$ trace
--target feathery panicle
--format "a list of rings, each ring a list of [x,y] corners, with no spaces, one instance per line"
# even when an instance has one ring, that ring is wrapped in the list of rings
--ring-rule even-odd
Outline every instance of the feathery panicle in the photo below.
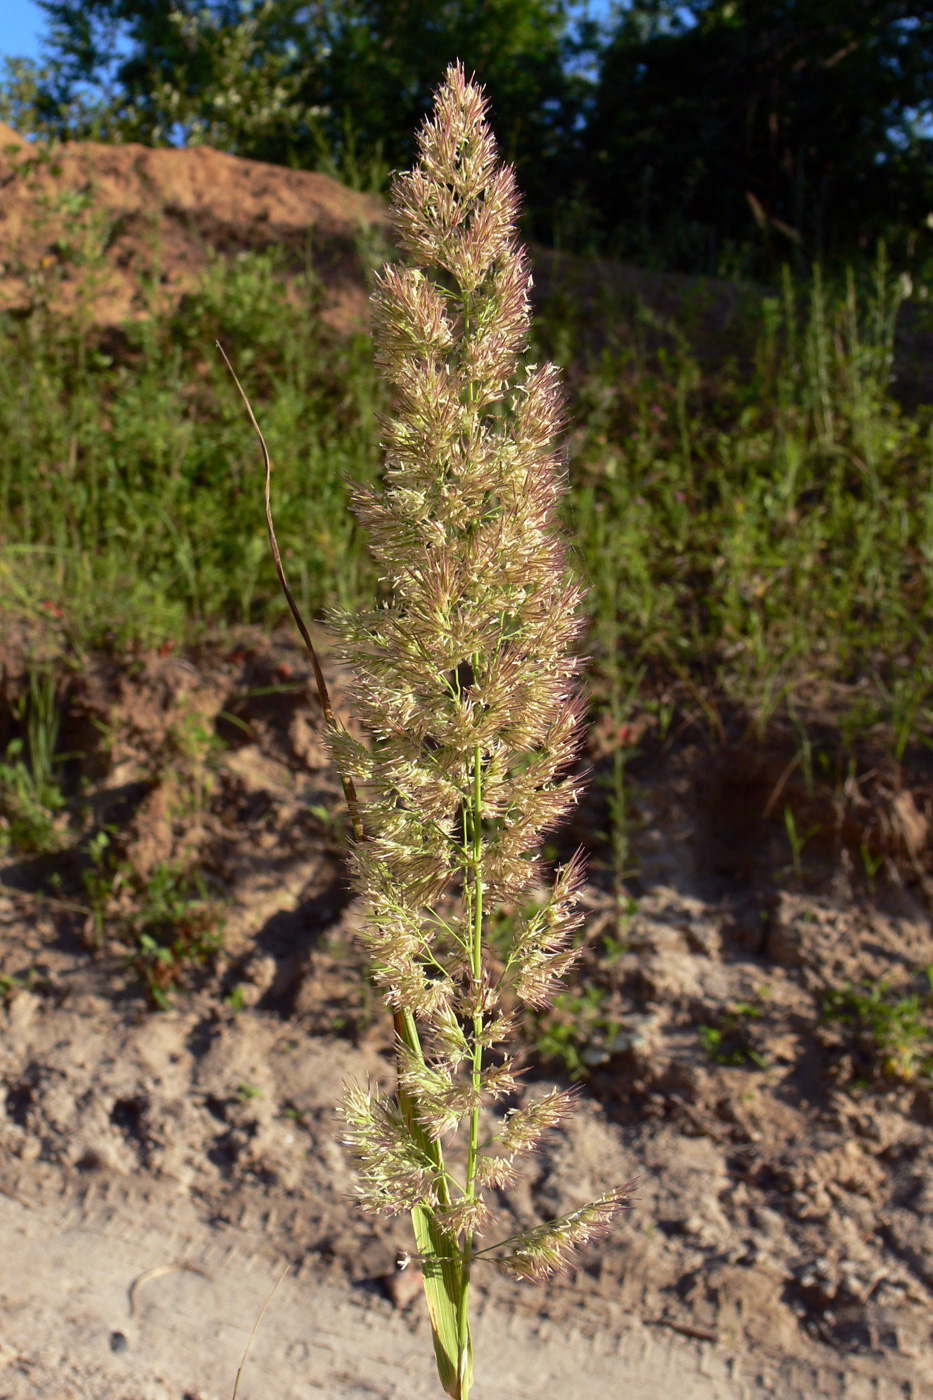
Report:
[[[575,1090],[561,1091],[554,1089],[541,1098],[511,1112],[507,1115],[504,1126],[496,1140],[503,1153],[511,1154],[531,1152],[546,1131],[557,1126],[572,1113],[576,1096]]]
[[[354,876],[367,910],[363,933],[377,982],[395,1015],[399,1079],[395,1102],[352,1087],[343,1108],[366,1207],[391,1213],[411,1208],[421,1259],[436,1261],[424,1274],[440,1377],[454,1400],[468,1398],[472,1357],[467,1302],[475,1238],[490,1218],[482,1190],[513,1180],[516,1159],[566,1116],[570,1095],[555,1093],[510,1113],[488,1148],[480,1146],[480,1117],[487,1105],[519,1093],[504,1044],[514,1027],[513,1001],[546,1006],[575,957],[581,861],[574,858],[515,937],[504,972],[493,973],[482,948],[486,921],[499,907],[542,893],[539,842],[577,800],[581,781],[573,775],[585,710],[577,688],[581,589],[568,570],[557,515],[564,484],[555,445],[564,421],[557,369],[520,363],[529,339],[531,276],[515,235],[518,200],[513,171],[499,163],[482,91],[454,65],[418,138],[418,162],[392,185],[396,234],[406,262],[383,270],[372,298],[376,360],[391,390],[391,408],[381,424],[385,469],[383,489],[359,488],[353,500],[387,587],[387,602],[366,614],[336,617],[352,672],[351,700],[370,743],[335,730],[332,749],[339,769],[365,796],[365,835],[352,852]],[[496,1265],[522,1277],[538,1277],[606,1225],[625,1195],[617,1193],[505,1244]],[[442,1140],[466,1124],[468,1139],[465,1179],[457,1182],[445,1167]]]
[[[421,1203],[438,1203],[436,1165],[414,1139],[397,1105],[374,1095],[358,1085],[350,1085],[340,1108],[348,1127],[344,1141],[357,1161],[361,1183],[360,1200],[372,1213],[394,1215],[409,1211]]]
[[[630,1182],[563,1216],[543,1224],[523,1234],[511,1237],[501,1245],[508,1252],[493,1257],[492,1261],[502,1274],[531,1281],[541,1281],[554,1272],[563,1271],[571,1266],[575,1251],[607,1232],[613,1219],[620,1210],[630,1208],[630,1195],[635,1183]]]

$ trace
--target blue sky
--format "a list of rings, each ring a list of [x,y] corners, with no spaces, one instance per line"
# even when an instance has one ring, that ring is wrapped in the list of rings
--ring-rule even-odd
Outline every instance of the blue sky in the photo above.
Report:
[[[45,17],[33,0],[0,0],[2,15],[0,22],[0,56],[39,58],[41,37],[45,27]],[[600,18],[608,11],[610,0],[591,0],[591,13]]]
[[[0,55],[12,57],[27,57],[38,59],[41,34],[46,26],[44,16],[33,0],[2,0],[2,19],[0,23]]]

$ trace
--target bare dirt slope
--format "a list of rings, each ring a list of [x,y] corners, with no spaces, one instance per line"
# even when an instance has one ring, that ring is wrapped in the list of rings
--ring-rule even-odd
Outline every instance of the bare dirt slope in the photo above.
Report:
[[[294,1269],[257,1353],[263,1381],[246,1395],[432,1394],[421,1302],[393,1266],[408,1227],[364,1218],[352,1202],[352,1171],[338,1140],[334,1109],[345,1077],[392,1078],[390,1025],[364,979],[342,862],[343,812],[306,666],[289,642],[243,633],[185,656],[85,657],[60,672],[67,809],[57,818],[60,851],[48,855],[9,848],[0,863],[0,1183],[4,1256],[1,1397],[227,1395],[242,1341],[282,1260]],[[634,792],[639,902],[622,920],[605,882],[598,785],[567,838],[592,850],[584,975],[555,1019],[525,1026],[530,1094],[580,1061],[587,1074],[578,1117],[537,1156],[526,1179],[500,1198],[506,1224],[527,1225],[632,1177],[640,1179],[634,1211],[565,1278],[540,1291],[482,1277],[481,1396],[692,1396],[725,1400],[923,1397],[933,1386],[933,1084],[905,1062],[884,1074],[859,1027],[824,1015],[832,988],[888,978],[904,986],[933,959],[933,935],[918,888],[870,899],[843,879],[768,867],[767,881],[729,826],[738,815],[713,795],[696,745],[680,743],[643,768]],[[37,639],[7,637],[1,686],[6,746]],[[170,889],[180,951],[174,964],[154,961],[139,936],[161,937],[155,891]],[[208,1274],[155,1275],[128,1319],[125,1293],[136,1276],[161,1265],[191,1264]],[[165,872],[202,870],[206,897],[183,896]],[[728,849],[743,855],[746,872],[713,879]],[[208,912],[223,915],[223,947],[210,951]],[[340,670],[327,664],[339,706]]]
[[[52,147],[29,142],[0,123],[0,309],[24,316],[43,307],[102,331],[175,309],[215,257],[231,258],[246,250],[278,249],[286,276],[304,276],[309,265],[321,281],[323,320],[340,332],[366,322],[369,248],[375,239],[384,250],[389,227],[387,206],[379,199],[350,190],[326,176],[234,157],[202,146],[185,150],[71,141]],[[671,323],[684,328],[705,364],[717,365],[729,356],[749,357],[760,290],[715,279],[646,272],[602,259],[584,260],[536,247],[534,296],[537,306],[571,307],[588,328],[587,341],[601,346],[611,326],[630,338],[637,322],[639,338],[665,343]],[[649,322],[640,316],[641,305],[651,306]]]
[[[89,326],[107,327],[172,309],[202,276],[212,255],[273,247],[292,253],[297,267],[309,256],[324,285],[325,318],[338,328],[359,323],[365,313],[366,283],[354,248],[361,233],[385,228],[386,213],[381,201],[352,191],[320,173],[292,170],[230,156],[205,147],[177,150],[68,141],[54,148],[28,142],[0,124],[0,309],[24,314],[46,303],[62,316],[81,316]]]
[[[369,260],[374,243],[385,250],[389,212],[381,199],[350,190],[325,175],[234,157],[207,147],[180,149],[78,142],[50,146],[30,142],[0,122],[0,309],[22,316],[43,308],[101,331],[173,310],[217,256],[229,258],[248,250],[279,249],[287,276],[304,276],[310,267],[321,283],[321,319],[338,332],[359,327],[367,318]],[[727,363],[752,364],[764,287],[717,278],[653,272],[598,258],[580,258],[538,247],[533,250],[535,307],[569,317],[580,332],[579,350],[598,350],[611,336],[648,345],[690,345],[703,367],[715,371]],[[929,402],[933,389],[933,338],[926,309],[917,301],[904,305],[898,323],[894,390],[903,403]]]

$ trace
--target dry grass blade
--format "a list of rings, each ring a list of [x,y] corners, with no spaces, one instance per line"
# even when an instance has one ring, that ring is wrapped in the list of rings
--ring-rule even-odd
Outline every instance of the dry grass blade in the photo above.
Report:
[[[252,1345],[266,1312],[272,1301],[279,1287],[288,1273],[291,1266],[286,1265],[281,1275],[274,1286],[254,1325],[237,1372],[232,1400],[237,1400],[241,1377]]]
[[[225,362],[243,401],[261,447],[265,470],[265,513],[271,549],[279,582],[312,663],[319,697],[326,723],[333,731],[339,727],[331,703],[326,683],[309,631],[288,584],[275,533],[271,503],[271,483],[272,465],[270,453],[249,400],[219,340],[216,345]],[[353,782],[341,773],[340,776],[356,839],[364,839],[358,799]]]
[[[208,1273],[194,1265],[184,1262],[157,1265],[138,1276],[131,1285],[129,1291],[129,1312],[131,1317],[135,1316],[137,1295],[139,1291],[145,1284],[154,1280],[174,1273],[185,1272],[191,1273],[203,1278],[212,1283],[214,1279]]]

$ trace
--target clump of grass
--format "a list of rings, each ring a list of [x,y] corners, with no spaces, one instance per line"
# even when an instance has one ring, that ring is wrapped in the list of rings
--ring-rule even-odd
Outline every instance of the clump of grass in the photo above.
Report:
[[[271,445],[289,443],[278,482],[280,535],[303,604],[312,613],[327,603],[351,603],[369,582],[355,523],[346,513],[342,477],[370,478],[378,461],[373,411],[377,394],[368,336],[337,337],[322,329],[317,288],[312,279],[295,278],[274,254],[250,254],[227,262],[218,258],[197,290],[171,315],[125,328],[113,346],[87,329],[61,323],[44,310],[23,321],[0,317],[0,423],[5,445],[0,471],[0,607],[51,621],[78,646],[156,646],[228,622],[273,622],[281,611],[275,576],[255,525],[248,467],[220,366],[203,360],[203,346],[219,336],[246,343],[245,376],[262,404]]]
[[[357,829],[352,866],[368,911],[364,934],[377,982],[395,1016],[399,1086],[393,1096],[352,1085],[342,1106],[364,1206],[375,1213],[411,1213],[442,1385],[453,1400],[468,1400],[473,1371],[469,1300],[473,1269],[480,1259],[517,1278],[543,1278],[607,1225],[628,1197],[624,1186],[565,1216],[491,1244],[480,1244],[493,1219],[487,1192],[515,1180],[518,1159],[569,1112],[571,1095],[555,1091],[522,1105],[509,1047],[517,1005],[548,1006],[575,959],[580,859],[560,868],[547,888],[540,840],[577,798],[578,782],[570,775],[585,711],[576,687],[580,589],[567,570],[556,515],[562,491],[554,445],[562,423],[555,366],[518,368],[529,332],[529,269],[514,236],[518,200],[511,169],[499,165],[482,94],[453,66],[418,139],[419,163],[392,187],[397,230],[406,262],[381,274],[373,300],[377,361],[391,389],[391,408],[380,424],[386,455],[385,490],[358,488],[356,505],[387,587],[387,599],[377,611],[343,613],[337,618],[354,675],[350,698],[372,739],[368,747],[333,725],[330,739]],[[504,910],[514,921],[510,945],[491,962],[484,942],[493,918],[500,933]]]
[[[5,760],[0,762],[0,850],[5,845],[24,852],[51,853],[62,847],[63,836],[58,819],[66,803],[55,771],[56,753],[60,720],[55,676],[51,670],[32,669],[29,678],[29,692],[19,704],[17,716],[25,725],[25,738],[15,738],[8,743]]]
[[[824,1017],[851,1028],[867,1051],[872,1074],[883,1079],[911,1083],[922,1077],[933,1076],[933,965],[924,974],[925,990],[899,995],[889,982],[865,982],[861,987],[849,986],[831,993],[824,1001]]]

